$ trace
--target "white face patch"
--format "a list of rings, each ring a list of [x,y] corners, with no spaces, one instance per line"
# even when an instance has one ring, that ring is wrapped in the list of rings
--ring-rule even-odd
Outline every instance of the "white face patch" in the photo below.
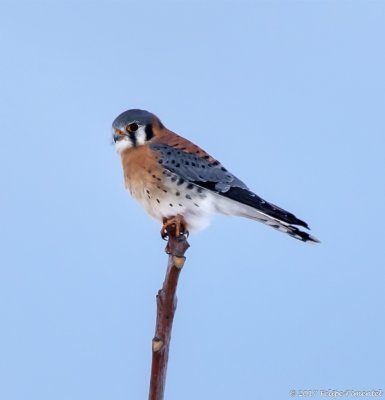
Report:
[[[139,126],[138,130],[135,132],[136,136],[136,145],[139,146],[144,145],[146,140],[146,136],[145,127],[143,126]]]
[[[133,147],[133,144],[130,138],[125,136],[123,138],[115,142],[115,148],[117,152],[118,153],[120,154],[126,150]]]
[[[126,150],[135,146],[132,140],[129,136],[122,136],[119,140],[115,142],[115,147],[116,151],[120,154]],[[136,132],[135,133],[136,142],[136,146],[140,146],[144,145],[146,141],[146,137],[145,126],[139,126]]]

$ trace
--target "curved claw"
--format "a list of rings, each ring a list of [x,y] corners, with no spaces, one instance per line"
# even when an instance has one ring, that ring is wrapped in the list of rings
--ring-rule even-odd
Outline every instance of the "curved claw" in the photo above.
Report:
[[[171,235],[177,238],[184,236],[188,237],[189,233],[187,229],[186,228],[186,224],[183,217],[184,216],[178,215],[168,218],[164,218],[163,223],[162,229],[161,229],[160,233],[163,240],[168,240],[169,236]]]
[[[168,241],[169,236],[168,235],[167,231],[162,225],[162,228],[160,232],[161,236],[162,239],[166,241]]]

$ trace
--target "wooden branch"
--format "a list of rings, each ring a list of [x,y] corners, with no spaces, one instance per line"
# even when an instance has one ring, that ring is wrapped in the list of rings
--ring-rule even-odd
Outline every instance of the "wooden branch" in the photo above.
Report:
[[[166,274],[162,289],[160,289],[156,298],[157,306],[157,311],[155,335],[152,341],[152,361],[151,376],[149,394],[149,400],[163,400],[166,378],[169,350],[173,320],[177,304],[176,291],[180,272],[184,264],[185,260],[184,254],[189,245],[184,235],[177,238],[170,234],[166,250],[169,256]]]

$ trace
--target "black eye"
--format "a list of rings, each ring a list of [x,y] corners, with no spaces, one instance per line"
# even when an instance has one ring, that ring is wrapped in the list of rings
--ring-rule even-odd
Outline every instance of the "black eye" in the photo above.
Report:
[[[134,123],[129,124],[126,128],[127,131],[129,132],[133,132],[137,131],[139,127],[138,124]]]

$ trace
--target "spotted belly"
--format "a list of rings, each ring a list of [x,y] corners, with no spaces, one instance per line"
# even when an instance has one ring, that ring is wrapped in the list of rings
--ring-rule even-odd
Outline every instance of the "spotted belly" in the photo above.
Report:
[[[141,186],[131,187],[127,187],[130,191],[132,195],[145,209],[152,217],[161,222],[166,218],[179,214],[183,216],[186,222],[189,231],[195,231],[203,229],[209,224],[212,215],[215,211],[215,196],[207,190],[185,180],[169,172],[166,176],[161,178],[155,175],[150,176],[153,178]]]

